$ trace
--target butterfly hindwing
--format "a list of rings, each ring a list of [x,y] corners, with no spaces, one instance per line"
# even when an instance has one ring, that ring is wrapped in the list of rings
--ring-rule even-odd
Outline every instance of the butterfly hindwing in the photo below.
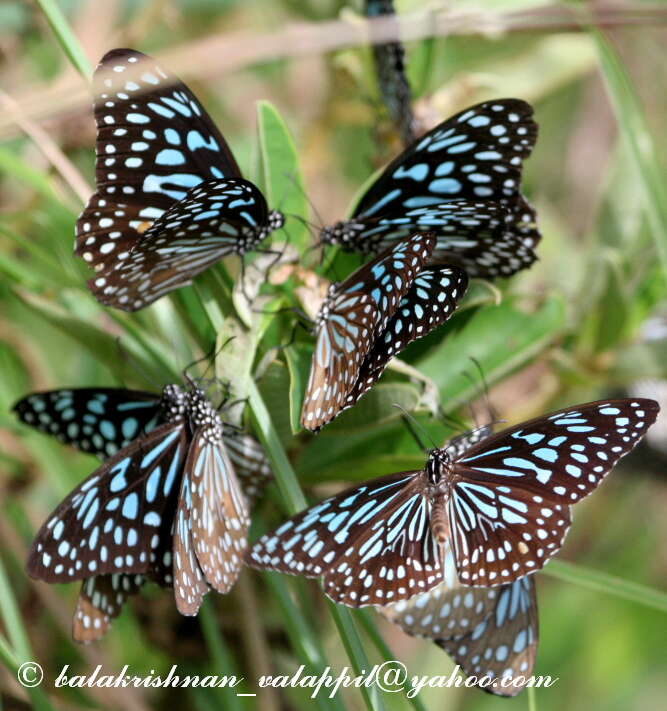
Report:
[[[260,443],[252,436],[248,434],[237,432],[230,428],[224,434],[226,449],[243,489],[247,501],[250,506],[260,497],[264,489],[273,476],[269,461]]]
[[[109,459],[63,500],[37,534],[30,552],[27,567],[30,576],[49,582],[68,582],[116,572],[143,573],[151,570],[154,554],[166,526],[170,527],[179,483],[178,479],[187,453],[188,437],[182,423],[169,423],[159,427],[144,437],[131,443]]]
[[[533,670],[538,646],[538,613],[534,577],[528,576],[510,583],[492,588],[465,588],[467,596],[471,590],[476,598],[493,591],[495,598],[491,614],[470,632],[459,638],[434,639],[462,668],[466,674],[478,677],[486,676],[493,680],[490,686],[481,687],[487,692],[503,696],[514,696],[521,692]]]
[[[118,617],[128,597],[138,592],[145,582],[145,577],[137,574],[129,574],[116,573],[91,577],[83,581],[73,619],[72,637],[76,642],[87,643],[94,641],[102,637],[108,630],[112,620]]]
[[[409,599],[379,608],[382,615],[399,626],[408,634],[433,640],[438,639],[460,638],[474,630],[476,626],[490,615],[496,600],[499,587],[485,589],[463,586],[458,580],[453,552],[447,543],[443,548],[443,579],[441,583],[430,590],[416,595]]]
[[[173,530],[174,582],[174,595],[178,611],[183,615],[189,616],[196,615],[202,603],[204,597],[210,589],[196,555],[192,532],[193,519],[192,482],[189,474],[185,473],[182,479],[181,488]]]
[[[355,385],[364,360],[374,341],[384,329],[432,251],[435,241],[430,234],[417,234],[393,246],[355,272],[331,292],[320,311],[318,318],[319,325],[309,380],[303,405],[301,422],[308,430],[317,430],[332,419],[339,413],[347,395]]]
[[[594,490],[622,456],[631,451],[655,420],[659,407],[653,400],[602,400],[572,407],[521,424],[484,439],[453,461],[452,470],[452,493],[448,504],[459,577],[465,584],[492,585],[517,579],[540,568],[559,550],[570,523],[569,507]]]
[[[113,388],[83,388],[57,390],[33,393],[17,402],[13,409],[21,420],[31,426],[81,450],[104,459],[112,455],[138,437],[150,431],[158,424],[160,416],[160,397],[152,393]]]
[[[431,262],[452,263],[463,266],[471,276],[486,278],[510,275],[529,266],[537,259],[533,249],[540,236],[536,231],[534,211],[523,201],[514,201],[515,207],[489,201],[473,201],[461,198],[429,206],[409,209],[399,214],[382,214],[378,217],[352,220],[350,224],[343,222],[331,229],[334,241],[347,243],[364,252],[376,252],[417,231],[432,231],[438,237]]]
[[[273,532],[262,537],[251,548],[247,556],[247,563],[254,567],[310,577],[323,576],[324,590],[334,601],[353,606],[375,605],[409,597],[417,592],[431,588],[441,580],[440,552],[429,528],[429,503],[422,495],[419,482],[420,472],[404,472],[375,480],[347,490],[300,513]]]
[[[458,267],[446,265],[430,267],[422,270],[414,280],[379,338],[373,344],[362,365],[357,378],[357,383],[346,399],[346,406],[351,406],[378,380],[392,357],[416,340],[425,336],[448,320],[455,310],[459,301],[466,291],[468,280],[466,273]]]

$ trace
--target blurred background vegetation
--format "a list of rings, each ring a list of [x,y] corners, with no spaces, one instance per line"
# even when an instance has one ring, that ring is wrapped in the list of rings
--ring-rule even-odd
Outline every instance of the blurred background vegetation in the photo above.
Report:
[[[250,398],[249,424],[267,446],[280,480],[257,510],[254,535],[278,523],[300,500],[291,467],[310,498],[317,499],[351,481],[423,465],[424,458],[390,406],[396,401],[410,408],[437,442],[453,431],[427,412],[438,396],[445,410],[470,421],[469,407],[483,389],[470,357],[479,360],[498,416],[512,423],[564,405],[631,392],[664,399],[667,370],[667,202],[665,198],[667,87],[667,6],[653,3],[547,5],[529,0],[479,0],[475,3],[399,1],[416,115],[425,128],[476,101],[513,95],[534,103],[541,136],[525,171],[524,191],[537,208],[543,235],[537,264],[504,284],[474,283],[463,307],[446,327],[407,350],[401,359],[416,369],[410,377],[393,369],[361,403],[315,438],[293,430],[313,340],[302,333],[285,353],[271,349],[289,340],[294,320],[289,314],[254,321],[249,333],[235,319],[228,275],[239,268],[234,261],[199,278],[196,284],[134,316],[103,310],[85,289],[86,270],[72,255],[73,223],[93,185],[94,129],[88,88],[63,49],[77,57],[77,46],[66,34],[68,26],[81,47],[80,69],[112,47],[129,46],[155,55],[192,87],[222,129],[247,176],[262,183],[272,203],[320,224],[342,219],[361,183],[401,147],[380,99],[361,5],[337,0],[59,0],[67,20],[60,43],[46,18],[54,3],[7,0],[0,5],[0,456],[3,511],[0,521],[0,611],[2,619],[0,686],[3,708],[167,708],[177,702],[196,709],[307,708],[313,704],[303,692],[261,693],[255,700],[216,690],[63,690],[27,693],[16,683],[15,664],[34,657],[52,680],[64,663],[85,674],[101,663],[111,674],[127,663],[135,673],[164,672],[175,662],[183,673],[240,673],[250,680],[263,673],[349,664],[345,648],[359,636],[371,663],[396,656],[415,674],[446,674],[453,666],[443,652],[427,641],[412,639],[373,614],[338,616],[341,638],[317,586],[246,572],[230,596],[211,595],[197,620],[178,616],[170,593],[151,588],[133,600],[104,641],[83,649],[70,641],[70,622],[79,586],[50,586],[28,580],[22,566],[37,527],[62,497],[96,465],[92,460],[18,424],[9,410],[15,400],[30,390],[68,386],[123,385],[156,388],[178,377],[181,367],[233,332],[238,346],[219,354],[216,367]],[[560,560],[576,561],[576,568],[554,561],[538,578],[541,638],[535,673],[560,677],[555,687],[506,701],[467,689],[425,690],[420,697],[424,709],[638,709],[659,707],[666,696],[664,586],[667,569],[666,424],[658,421],[649,439],[621,464],[596,494],[580,505]],[[317,285],[301,226],[292,220],[286,233],[301,250],[303,270],[287,270],[264,290],[275,305],[312,304]],[[318,700],[323,708],[410,708],[400,693],[371,699],[351,690],[335,701]],[[360,259],[334,254],[328,278],[348,273]],[[247,383],[250,347],[258,386]],[[312,213],[299,187],[297,157]],[[382,650],[376,628],[391,648]]]

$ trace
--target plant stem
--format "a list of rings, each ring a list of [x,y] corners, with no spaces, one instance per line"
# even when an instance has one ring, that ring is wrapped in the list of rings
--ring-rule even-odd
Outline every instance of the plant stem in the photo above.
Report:
[[[306,501],[298,483],[295,473],[286,455],[262,398],[253,381],[249,385],[249,403],[258,435],[269,456],[278,486],[290,514],[296,514],[306,506]],[[371,668],[349,610],[341,606],[331,603],[330,610],[355,672],[359,674]],[[377,693],[369,693],[368,689],[361,687],[367,707],[372,711],[384,708]]]

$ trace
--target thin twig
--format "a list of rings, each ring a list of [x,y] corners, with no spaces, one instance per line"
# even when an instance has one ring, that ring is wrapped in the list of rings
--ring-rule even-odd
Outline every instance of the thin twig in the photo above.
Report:
[[[344,48],[401,40],[412,41],[429,37],[461,36],[498,36],[515,32],[565,32],[588,31],[592,25],[599,28],[655,26],[667,23],[667,6],[648,6],[640,9],[634,6],[587,9],[588,15],[581,14],[577,8],[558,6],[506,13],[473,10],[447,9],[416,12],[396,17],[380,17],[368,19],[356,17],[314,23],[300,22],[286,23],[282,28],[268,33],[230,32],[213,35],[161,53],[157,57],[184,78],[209,78],[272,60],[321,54]],[[89,108],[89,89],[85,82],[72,80],[57,86],[37,85],[16,100],[24,117],[37,121],[56,116],[72,115]],[[0,117],[0,141],[17,133],[10,117]]]
[[[12,119],[35,144],[47,159],[60,174],[65,182],[77,196],[82,204],[86,203],[92,192],[92,188],[88,184],[76,167],[44,129],[23,115],[20,108],[14,100],[0,89],[0,105]]]

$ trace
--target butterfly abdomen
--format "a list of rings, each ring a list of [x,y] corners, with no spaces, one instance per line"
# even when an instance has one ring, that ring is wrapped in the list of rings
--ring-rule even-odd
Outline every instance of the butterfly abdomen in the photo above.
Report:
[[[444,497],[440,495],[433,500],[431,509],[430,524],[432,534],[437,542],[442,546],[450,539],[451,532],[449,520],[446,507],[446,501]]]

